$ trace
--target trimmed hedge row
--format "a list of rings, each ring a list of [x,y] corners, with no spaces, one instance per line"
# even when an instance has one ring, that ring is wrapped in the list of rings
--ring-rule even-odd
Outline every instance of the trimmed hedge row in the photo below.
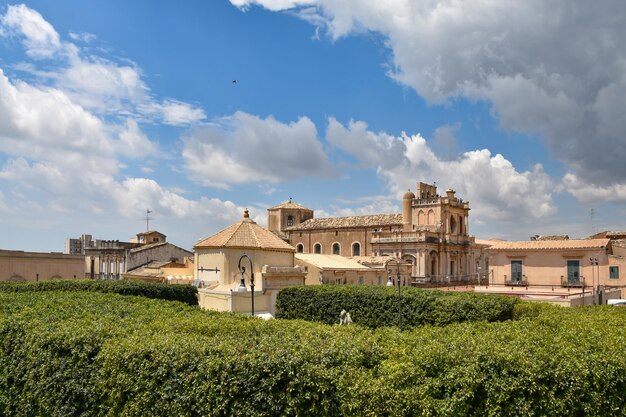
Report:
[[[27,292],[50,291],[89,291],[105,293],[114,293],[122,295],[129,295],[174,301],[179,301],[191,305],[198,305],[197,294],[197,290],[195,286],[178,284],[174,285],[121,280],[52,280],[50,281],[28,282],[0,282],[0,292]]]
[[[425,325],[444,325],[455,323],[477,321],[500,321],[513,319],[514,306],[518,302],[518,298],[460,292],[451,292],[403,287],[399,298],[397,289],[378,286],[304,286],[285,288],[278,293],[276,306],[278,318],[307,320],[329,324],[337,323],[341,310],[345,310],[349,312],[354,323],[373,328],[398,325],[401,319],[403,328]]]
[[[181,304],[111,294],[52,292],[44,293],[0,293],[0,415],[13,416],[265,416],[269,415],[364,416],[427,416],[438,415],[499,416],[578,415],[599,416],[622,415],[626,412],[626,310],[609,307],[518,309],[519,320],[493,323],[482,322],[457,324],[443,327],[423,326],[404,333],[393,327],[372,330],[358,326],[331,326],[301,321],[267,321],[229,314],[207,312]]]

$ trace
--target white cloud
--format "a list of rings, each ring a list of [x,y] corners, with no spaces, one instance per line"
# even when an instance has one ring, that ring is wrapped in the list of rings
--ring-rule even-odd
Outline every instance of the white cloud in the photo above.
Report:
[[[164,123],[175,126],[180,126],[194,124],[203,120],[207,117],[201,108],[196,108],[189,104],[175,100],[167,99],[158,107],[163,117]]]
[[[188,171],[192,179],[202,185],[220,188],[227,188],[233,184],[252,182],[266,182],[273,183],[311,176],[328,178],[334,175],[334,171],[317,136],[317,129],[310,119],[304,117],[288,124],[283,123],[270,116],[264,119],[240,111],[231,116],[221,119],[217,125],[198,130],[186,140],[182,154]]]
[[[0,16],[0,36],[13,36],[21,39],[28,55],[39,60],[56,58],[56,68],[43,70],[30,63],[21,63],[16,67],[37,77],[42,84],[50,85],[64,92],[76,103],[99,115],[117,115],[122,114],[146,121],[162,123],[175,126],[184,126],[198,123],[206,117],[203,110],[192,105],[172,98],[156,99],[150,92],[144,81],[142,72],[138,65],[128,60],[124,63],[119,63],[103,57],[86,53],[74,43],[61,41],[59,34],[38,12],[23,5],[9,6],[5,15]],[[91,42],[96,40],[95,35],[69,33],[70,39]]]
[[[375,134],[368,130],[364,122],[351,122],[345,127],[331,118],[326,136],[330,143],[353,154],[362,162],[377,169],[377,173],[386,179],[391,190],[398,196],[408,189],[414,189],[416,179],[431,182],[435,181],[442,186],[455,188],[461,198],[466,195],[472,199],[473,217],[479,219],[511,220],[531,219],[545,217],[555,212],[551,197],[552,189],[552,182],[539,165],[535,165],[530,171],[520,172],[500,154],[493,156],[487,149],[467,152],[452,160],[446,160],[437,156],[424,138],[419,135],[394,137],[384,133]]]
[[[154,155],[158,152],[157,147],[154,142],[151,142],[148,138],[140,129],[136,121],[132,119],[127,119],[125,127],[119,134],[119,153],[132,158],[143,158]]]
[[[236,220],[242,213],[232,202],[203,198],[196,200],[186,198],[179,193],[164,188],[154,181],[142,178],[129,178],[118,180],[121,168],[120,156],[141,158],[158,153],[158,148],[141,130],[137,122],[129,118],[119,125],[105,122],[74,102],[69,96],[59,89],[47,87],[36,87],[22,81],[11,82],[0,69],[0,152],[9,158],[0,166],[0,180],[24,195],[18,202],[26,210],[36,210],[33,201],[39,201],[47,207],[56,211],[66,210],[71,212],[113,210],[125,217],[139,217],[147,204],[160,211],[163,215],[188,218],[209,215],[213,218]],[[3,201],[2,208],[8,204]]]
[[[26,52],[30,57],[37,59],[53,57],[61,47],[60,37],[53,27],[37,11],[30,9],[23,4],[18,5],[9,5],[5,14],[0,17],[0,28],[4,28],[0,34],[4,32],[14,35],[19,35],[23,36],[23,41]]]
[[[555,157],[566,163],[579,178],[601,185],[626,184],[626,146],[623,139],[626,123],[620,112],[626,107],[626,51],[621,40],[626,39],[626,16],[623,0],[608,0],[600,3],[583,0],[559,0],[548,2],[541,0],[464,1],[448,0],[413,1],[409,0],[354,0],[349,2],[333,0],[230,0],[236,7],[245,8],[256,4],[275,11],[286,10],[328,31],[334,39],[366,30],[382,33],[393,53],[390,76],[415,90],[430,103],[441,103],[461,97],[488,101],[503,127],[529,134],[536,134],[544,139]]]
[[[74,40],[74,41],[78,41],[86,43],[90,43],[95,41],[97,38],[97,36],[91,33],[83,32],[79,33],[73,32],[69,32],[68,34],[70,38]]]
[[[572,173],[567,173],[563,178],[563,185],[568,192],[569,192],[582,202],[586,203],[603,202],[617,202],[622,203],[626,202],[626,184],[616,183],[604,186],[599,185],[585,181]]]

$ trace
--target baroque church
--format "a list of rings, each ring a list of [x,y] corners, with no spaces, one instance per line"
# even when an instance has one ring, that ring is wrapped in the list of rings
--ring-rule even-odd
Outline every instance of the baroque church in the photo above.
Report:
[[[474,281],[488,272],[488,261],[482,250],[486,247],[475,242],[475,238],[469,235],[469,203],[457,197],[454,190],[448,188],[444,195],[438,195],[436,186],[419,182],[415,194],[409,190],[402,197],[402,214],[377,214],[345,217],[315,218],[313,211],[290,200],[268,210],[268,229],[296,248],[296,253],[333,254],[347,257],[372,256],[391,256],[404,261],[412,265],[411,279],[413,283],[461,282]]]

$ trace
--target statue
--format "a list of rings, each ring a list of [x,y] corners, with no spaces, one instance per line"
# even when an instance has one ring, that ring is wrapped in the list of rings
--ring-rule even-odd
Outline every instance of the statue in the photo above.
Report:
[[[340,319],[339,324],[342,325],[348,325],[352,324],[352,319],[351,321],[350,313],[345,310],[342,310],[340,314]]]

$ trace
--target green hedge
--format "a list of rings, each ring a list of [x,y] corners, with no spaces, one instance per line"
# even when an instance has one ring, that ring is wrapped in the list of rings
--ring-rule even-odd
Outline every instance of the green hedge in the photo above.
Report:
[[[175,301],[179,301],[191,305],[198,305],[197,294],[197,290],[194,286],[188,285],[173,285],[121,280],[53,280],[49,281],[29,282],[0,282],[0,292],[27,292],[50,291],[91,291],[105,293],[114,293],[125,295],[143,296],[143,297]]]
[[[484,321],[439,327],[425,326],[402,332],[393,327],[370,329],[359,326],[331,326],[296,320],[263,320],[230,314],[206,312],[183,304],[112,294],[53,292],[42,293],[0,293],[0,416],[305,416],[500,416],[507,415],[530,416],[600,416],[623,415],[626,411],[626,309],[603,307],[571,309],[546,307],[533,317],[521,311],[519,320],[489,323]]]
[[[401,319],[403,328],[429,324],[434,325],[444,325],[469,321],[499,321],[512,319],[517,298],[461,292],[451,292],[403,287],[399,298],[397,288],[376,286],[313,286],[291,287],[281,290],[277,297],[277,318],[298,319],[329,324],[338,323],[340,312],[344,309],[350,313],[353,322],[371,328],[398,325]]]

